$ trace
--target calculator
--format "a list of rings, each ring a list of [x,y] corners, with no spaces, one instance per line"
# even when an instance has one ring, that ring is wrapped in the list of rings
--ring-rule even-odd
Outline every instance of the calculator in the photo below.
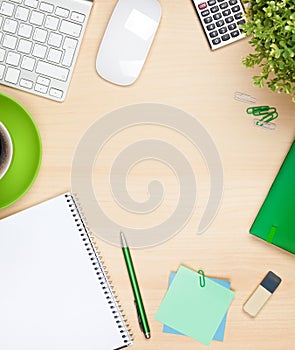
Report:
[[[244,14],[245,14],[245,10],[240,0],[192,0],[193,3],[201,23],[211,49],[213,50],[217,49],[241,39],[245,37],[245,35],[238,26],[245,23]]]

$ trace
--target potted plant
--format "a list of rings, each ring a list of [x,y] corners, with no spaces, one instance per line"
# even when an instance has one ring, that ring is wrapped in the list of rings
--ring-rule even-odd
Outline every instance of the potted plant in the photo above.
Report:
[[[243,64],[247,67],[259,66],[261,69],[260,75],[253,77],[254,85],[262,87],[266,84],[271,90],[292,95],[291,96],[295,103],[295,5],[295,0],[243,0],[246,7],[246,23],[241,27],[247,36],[252,36],[249,41],[250,45],[254,47],[255,52],[248,55],[243,59]]]

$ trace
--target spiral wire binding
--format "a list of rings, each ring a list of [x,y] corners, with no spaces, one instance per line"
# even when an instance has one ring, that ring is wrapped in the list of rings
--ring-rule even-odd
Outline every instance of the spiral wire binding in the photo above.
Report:
[[[123,340],[124,344],[129,345],[128,343],[133,341],[133,336],[130,327],[117,296],[111,283],[110,277],[97,246],[94,240],[94,236],[90,233],[87,227],[87,223],[79,206],[79,202],[76,196],[69,194],[64,195],[69,206],[84,245],[89,256],[91,262],[104,293],[107,302],[110,308],[120,333]]]

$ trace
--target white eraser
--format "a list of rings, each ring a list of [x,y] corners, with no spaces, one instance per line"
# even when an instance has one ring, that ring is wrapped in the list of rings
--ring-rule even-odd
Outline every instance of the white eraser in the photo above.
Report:
[[[255,317],[262,308],[266,302],[277,288],[281,282],[281,278],[277,276],[277,275],[270,271],[268,273],[255,290],[244,305],[242,309],[250,315],[250,316]]]

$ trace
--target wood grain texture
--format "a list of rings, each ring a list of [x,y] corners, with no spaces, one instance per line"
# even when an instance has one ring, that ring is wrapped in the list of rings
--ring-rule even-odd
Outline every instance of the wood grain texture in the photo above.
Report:
[[[182,336],[163,334],[161,325],[153,319],[167,288],[169,272],[177,270],[180,264],[196,269],[202,268],[207,276],[229,279],[236,294],[228,314],[224,343],[212,342],[209,348],[232,350],[272,350],[293,348],[295,341],[295,281],[294,256],[249,235],[248,231],[294,138],[295,124],[295,105],[288,97],[253,87],[251,77],[259,71],[243,68],[240,59],[252,50],[246,39],[214,52],[210,51],[190,0],[178,1],[161,0],[163,15],[157,36],[141,75],[134,85],[127,87],[114,86],[100,78],[95,71],[95,59],[98,47],[108,20],[116,1],[112,0],[96,0],[75,69],[66,101],[61,104],[3,86],[0,91],[18,100],[31,114],[39,128],[43,144],[43,159],[39,175],[29,192],[15,204],[0,211],[1,218],[70,189],[71,162],[79,140],[90,125],[107,113],[123,106],[144,102],[153,102],[171,105],[181,109],[198,119],[211,135],[220,153],[224,170],[224,191],[221,207],[215,220],[203,235],[196,235],[196,230],[205,207],[209,189],[208,174],[197,149],[180,135],[152,129],[127,130],[126,134],[112,142],[101,153],[94,168],[94,186],[105,210],[118,224],[153,226],[170,215],[177,201],[177,180],[170,170],[158,164],[140,164],[131,171],[127,181],[130,194],[138,201],[146,200],[147,185],[151,178],[159,176],[165,185],[166,200],[148,220],[145,216],[142,221],[135,215],[126,217],[116,204],[107,185],[109,172],[113,156],[119,153],[126,141],[129,145],[140,135],[144,137],[159,136],[175,144],[188,158],[195,172],[198,183],[198,202],[192,216],[185,227],[172,239],[156,247],[132,251],[133,258],[151,326],[152,340],[146,341],[139,330],[132,294],[121,250],[98,239],[98,243],[135,337],[134,350],[156,349],[179,350],[208,349],[197,342]],[[242,311],[242,306],[269,269],[282,277],[282,283],[257,317],[252,319]],[[275,131],[262,130],[253,126],[252,119],[245,112],[247,105],[233,99],[234,91],[242,91],[256,97],[259,105],[271,105],[278,109],[279,117],[276,121],[277,127]]]

